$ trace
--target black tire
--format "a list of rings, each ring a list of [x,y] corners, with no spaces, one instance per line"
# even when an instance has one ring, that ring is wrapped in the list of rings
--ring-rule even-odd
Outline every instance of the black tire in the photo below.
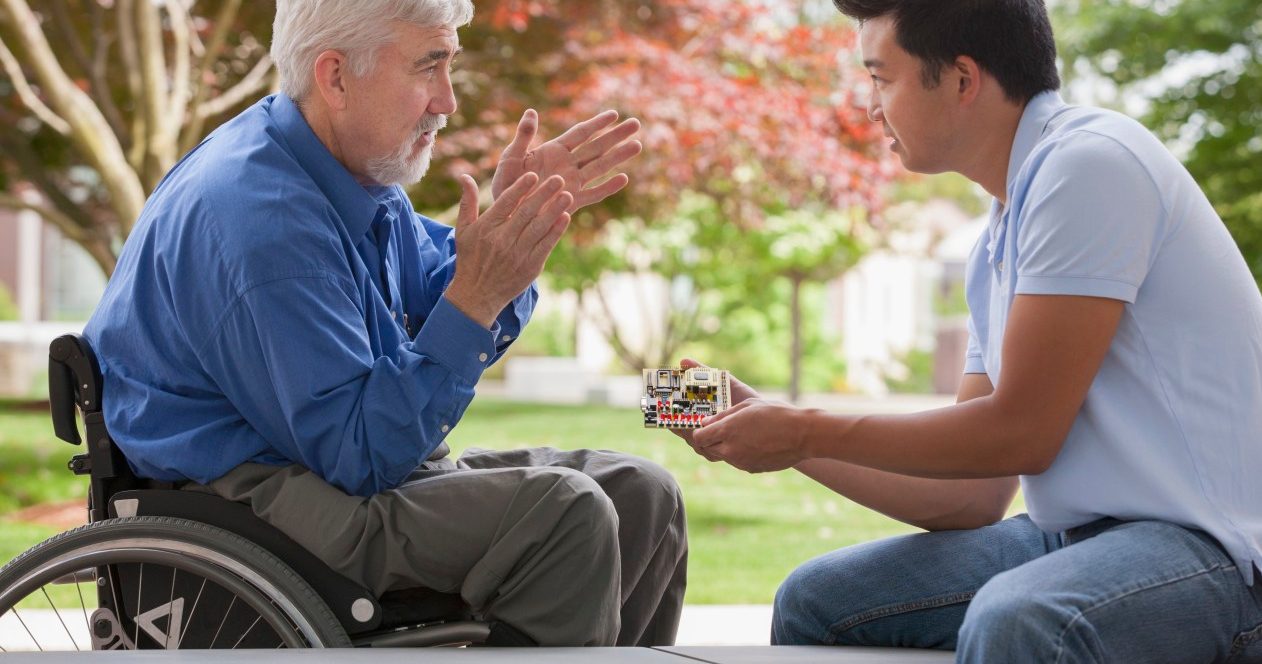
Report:
[[[171,517],[140,516],[105,520],[61,533],[24,552],[0,569],[0,619],[26,597],[38,597],[40,592],[58,580],[82,570],[123,570],[125,565],[140,565],[138,577],[144,577],[144,564],[155,565],[158,571],[169,569],[172,594],[180,574],[203,578],[202,589],[208,584],[230,600],[229,613],[238,600],[258,615],[247,634],[262,620],[287,647],[351,647],[351,642],[342,626],[319,595],[286,564],[262,548],[230,532],[203,523]],[[165,613],[169,638],[176,615]],[[113,575],[108,573],[109,581],[99,585],[113,587]],[[136,614],[145,604],[137,597]],[[189,620],[198,609],[193,602]],[[139,634],[138,620],[131,623]],[[184,644],[181,637],[175,646]],[[95,648],[102,645],[94,639]]]

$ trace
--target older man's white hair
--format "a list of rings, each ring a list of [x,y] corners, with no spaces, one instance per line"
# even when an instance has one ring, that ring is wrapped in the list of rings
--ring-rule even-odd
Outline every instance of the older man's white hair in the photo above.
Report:
[[[346,54],[351,73],[358,78],[369,74],[375,65],[377,51],[391,40],[390,21],[403,21],[424,27],[460,27],[469,23],[473,15],[472,0],[277,0],[271,55],[279,71],[281,91],[293,99],[301,101],[309,94],[313,83],[314,64],[318,55],[325,50],[337,50]]]

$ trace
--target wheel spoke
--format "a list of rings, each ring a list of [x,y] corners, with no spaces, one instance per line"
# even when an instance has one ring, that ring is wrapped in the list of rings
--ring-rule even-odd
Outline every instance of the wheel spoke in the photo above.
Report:
[[[234,594],[222,619],[210,644],[207,648],[209,649],[213,649],[219,635],[231,611],[237,600],[237,596]]]
[[[259,614],[254,621],[250,626],[234,644],[231,649],[236,649],[245,638],[260,621],[262,618],[262,614]]]
[[[81,651],[81,649],[74,638],[56,606],[48,594],[45,586],[41,586],[41,591],[51,607],[66,633],[75,647],[77,651]]]
[[[142,596],[144,572],[143,574],[144,563],[142,562],[139,567],[137,590],[136,615],[133,619],[135,628],[134,632],[135,634],[133,642],[136,650],[141,650],[139,639],[139,635],[140,627],[138,617],[143,613],[141,600]]]
[[[29,636],[35,644],[38,650],[42,652],[44,651],[43,647],[35,637],[18,612],[18,611],[15,605],[11,610],[12,614],[18,619]]]
[[[173,605],[174,595],[174,589],[176,578],[178,575],[178,568],[172,568],[172,577],[171,584],[167,606],[170,607]],[[171,631],[171,627],[175,619],[175,615],[168,615],[168,627],[164,638],[163,649],[169,649],[169,640]]]
[[[203,579],[196,597],[185,624],[187,626],[191,626],[193,618],[202,595],[207,581],[204,577]],[[181,634],[176,647],[177,650],[181,648],[183,640],[188,632],[187,628],[181,630]]]
[[[91,627],[91,622],[86,611],[86,603],[83,596],[82,588],[78,579],[78,571],[73,573],[73,577],[76,589],[78,592],[84,619],[84,623],[88,628],[90,633]]]

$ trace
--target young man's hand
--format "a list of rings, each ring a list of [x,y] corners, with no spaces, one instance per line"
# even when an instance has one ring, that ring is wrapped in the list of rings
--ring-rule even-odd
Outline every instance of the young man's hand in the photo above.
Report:
[[[762,398],[756,391],[729,373],[732,407],[749,399]],[[693,430],[687,429],[671,429],[671,431],[680,437],[703,456],[712,462],[722,460],[700,451],[694,444],[693,437]],[[681,361],[682,369],[703,368],[709,367],[693,359],[686,358]]]
[[[692,447],[706,458],[723,461],[739,469],[752,473],[778,471],[792,467],[810,457],[805,448],[805,430],[808,411],[783,403],[752,397],[727,410],[705,419],[701,428],[692,432]]]
[[[566,189],[574,198],[567,211],[571,214],[584,207],[600,202],[624,188],[629,182],[628,175],[620,173],[605,181],[589,188],[590,184],[598,181],[643,150],[639,140],[630,140],[639,130],[640,122],[632,117],[610,128],[619,116],[616,111],[606,111],[572,127],[560,136],[530,151],[530,146],[538,131],[539,118],[536,112],[530,108],[522,117],[513,140],[503,152],[492,182],[492,195],[496,199],[524,174],[534,172],[544,179],[557,174],[565,179]]]

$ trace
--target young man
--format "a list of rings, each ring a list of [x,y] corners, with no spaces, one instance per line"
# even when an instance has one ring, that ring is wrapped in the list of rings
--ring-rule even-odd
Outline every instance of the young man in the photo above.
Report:
[[[483,370],[500,357],[530,318],[537,294],[533,284],[576,209],[599,201],[626,186],[627,176],[603,177],[640,151],[634,119],[613,127],[617,114],[603,114],[530,151],[538,120],[528,111],[493,178],[494,204],[479,216],[476,184],[467,176],[456,230],[415,214],[403,188],[424,175],[437,132],[457,108],[449,71],[459,48],[456,30],[473,16],[470,0],[278,0],[272,49],[283,93],[262,100],[213,133],[171,171],[150,198],[87,331],[103,367],[107,424],[137,473],[240,501],[343,574],[377,592],[419,586],[457,593],[492,624],[491,642],[554,645],[657,645],[673,643],[684,591],[686,539],[682,501],[671,475],[651,462],[616,453],[543,449],[469,452],[453,463],[443,440],[464,414]]]
[[[710,419],[689,441],[703,455],[754,473],[794,467],[855,501],[932,532],[849,547],[812,560],[793,573],[777,594],[772,639],[778,644],[855,644],[958,649],[959,661],[1211,661],[1262,656],[1262,593],[1255,581],[1262,545],[1262,300],[1240,253],[1202,192],[1173,156],[1139,124],[1113,112],[1065,105],[1059,96],[1053,37],[1043,0],[835,0],[842,12],[860,21],[863,58],[872,78],[869,117],[883,124],[891,147],[909,170],[923,173],[960,172],[995,196],[990,225],[972,252],[967,275],[970,333],[966,370],[956,406],[912,415],[850,417],[767,402],[738,384],[739,405]],[[1030,514],[1002,519],[1020,485]]]

